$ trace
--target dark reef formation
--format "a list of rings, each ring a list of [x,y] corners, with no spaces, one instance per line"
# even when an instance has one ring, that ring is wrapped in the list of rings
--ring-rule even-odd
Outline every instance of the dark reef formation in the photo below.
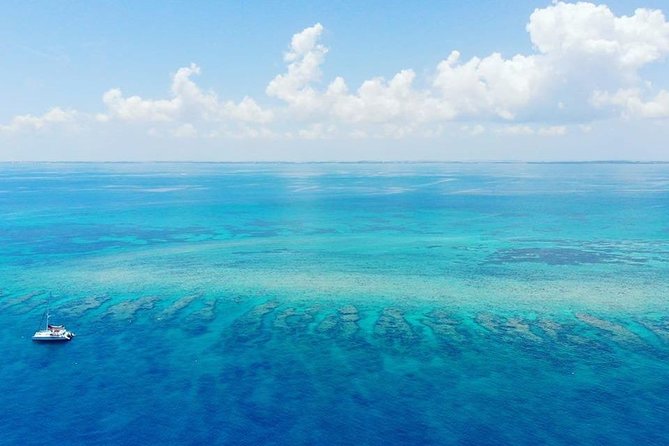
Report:
[[[154,308],[155,304],[158,300],[158,297],[154,296],[145,296],[130,300],[127,300],[112,306],[108,309],[106,315],[113,320],[120,321],[132,321],[132,320],[140,310],[150,310]]]
[[[75,317],[83,316],[82,315],[91,310],[95,310],[111,299],[108,295],[101,296],[90,296],[78,301],[75,303],[58,312],[64,316]]]
[[[176,300],[168,307],[156,315],[156,320],[165,321],[169,321],[174,318],[176,314],[187,307],[197,299],[202,296],[198,294],[193,294],[184,296]]]

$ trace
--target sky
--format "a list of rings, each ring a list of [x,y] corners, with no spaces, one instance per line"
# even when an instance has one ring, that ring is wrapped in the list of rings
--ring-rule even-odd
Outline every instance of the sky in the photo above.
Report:
[[[9,1],[0,3],[0,161],[334,161],[383,160],[483,161],[487,160],[572,161],[611,160],[669,161],[669,2],[665,0],[613,0],[606,3],[533,1],[335,1],[240,2],[130,1]]]

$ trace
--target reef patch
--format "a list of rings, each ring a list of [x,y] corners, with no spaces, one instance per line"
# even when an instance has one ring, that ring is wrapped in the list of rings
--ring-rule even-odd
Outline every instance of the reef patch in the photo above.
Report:
[[[197,294],[192,295],[187,295],[180,298],[173,302],[170,306],[166,308],[162,311],[156,316],[156,320],[168,321],[174,318],[177,313],[185,308],[201,296],[202,295]]]
[[[58,312],[64,316],[75,317],[80,316],[87,312],[98,308],[111,299],[108,295],[101,296],[90,296],[83,299],[79,301],[73,305],[66,307]]]
[[[107,311],[106,315],[116,321],[127,320],[131,321],[140,310],[149,310],[153,308],[158,299],[156,296],[146,296],[131,300],[127,300],[112,306]]]

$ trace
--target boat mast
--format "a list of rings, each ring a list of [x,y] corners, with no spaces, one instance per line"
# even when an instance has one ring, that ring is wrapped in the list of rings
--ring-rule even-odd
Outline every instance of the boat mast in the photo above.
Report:
[[[47,307],[46,314],[46,324],[45,329],[48,330],[49,324],[50,313],[49,312],[51,296],[52,296],[50,291],[49,294]]]

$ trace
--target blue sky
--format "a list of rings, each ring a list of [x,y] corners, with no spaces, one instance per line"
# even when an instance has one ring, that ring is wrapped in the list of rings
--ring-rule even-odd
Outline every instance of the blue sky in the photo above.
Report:
[[[442,160],[568,160],[617,159],[669,160],[669,28],[666,2],[647,0],[587,4],[524,1],[432,2],[369,1],[365,2],[3,2],[0,20],[0,160],[398,160],[419,159]]]

